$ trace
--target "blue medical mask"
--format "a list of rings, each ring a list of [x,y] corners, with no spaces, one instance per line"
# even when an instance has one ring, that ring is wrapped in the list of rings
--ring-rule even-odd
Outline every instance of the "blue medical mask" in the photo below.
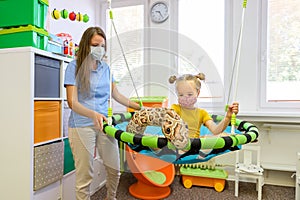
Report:
[[[102,46],[93,46],[89,47],[91,48],[91,55],[93,59],[100,61],[102,60],[106,52],[105,53],[105,48]]]

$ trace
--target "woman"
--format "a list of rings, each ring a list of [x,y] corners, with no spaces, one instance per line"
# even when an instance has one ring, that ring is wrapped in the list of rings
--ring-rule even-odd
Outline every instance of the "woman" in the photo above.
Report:
[[[97,149],[100,156],[103,161],[107,174],[106,180],[107,194],[106,200],[116,199],[116,193],[119,182],[120,174],[120,164],[118,144],[114,138],[110,137],[103,133],[103,121],[107,121],[108,104],[110,93],[110,84],[112,84],[112,96],[116,101],[125,106],[138,110],[140,107],[137,103],[133,102],[118,92],[114,79],[110,83],[110,71],[109,67],[103,60],[106,49],[106,37],[104,31],[98,27],[89,27],[83,34],[79,45],[79,49],[77,53],[77,58],[68,64],[65,74],[65,85],[67,93],[67,98],[68,104],[72,111],[69,120],[69,140],[75,163],[76,175],[76,200],[90,200],[90,192],[89,188],[93,178],[93,170],[94,150]]]

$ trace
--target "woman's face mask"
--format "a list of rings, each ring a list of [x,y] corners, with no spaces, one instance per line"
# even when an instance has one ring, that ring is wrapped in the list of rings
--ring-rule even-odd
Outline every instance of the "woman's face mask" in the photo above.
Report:
[[[91,55],[93,59],[100,61],[102,60],[105,54],[105,48],[102,46],[92,46],[90,47],[91,49]]]

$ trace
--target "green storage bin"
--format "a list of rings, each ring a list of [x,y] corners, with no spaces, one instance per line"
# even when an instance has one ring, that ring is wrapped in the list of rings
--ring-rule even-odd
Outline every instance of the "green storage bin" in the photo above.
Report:
[[[66,138],[64,140],[64,166],[63,173],[64,175],[76,169],[75,168],[74,162],[73,155],[71,151],[69,140],[70,139]]]
[[[17,26],[32,25],[41,28],[46,29],[48,10],[49,5],[48,0],[0,0],[0,11],[1,9],[0,16],[0,26],[1,28]]]
[[[31,25],[27,25],[29,26],[22,26],[17,28],[13,28],[5,29],[0,30],[0,48],[6,48],[21,47],[30,46],[44,50],[48,49],[47,48],[48,38],[48,32],[43,29],[35,27]]]

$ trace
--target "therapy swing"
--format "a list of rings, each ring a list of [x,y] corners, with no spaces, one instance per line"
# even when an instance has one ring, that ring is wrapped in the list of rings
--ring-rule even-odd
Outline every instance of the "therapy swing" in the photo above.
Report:
[[[258,128],[249,122],[240,120],[233,115],[231,122],[231,135],[219,137],[208,137],[204,138],[190,139],[188,146],[185,150],[189,152],[183,156],[179,156],[175,148],[166,138],[152,135],[136,135],[132,133],[126,132],[126,121],[130,120],[135,112],[130,112],[113,115],[111,101],[108,111],[108,123],[104,122],[103,131],[108,135],[117,139],[117,140],[126,144],[126,156],[128,164],[132,172],[138,180],[138,182],[130,186],[129,191],[134,197],[145,199],[151,199],[155,198],[159,199],[167,197],[170,193],[169,185],[172,183],[175,175],[174,164],[186,164],[204,162],[218,155],[240,149],[242,145],[257,141],[259,133]],[[248,1],[244,0],[243,5],[242,21],[236,53],[230,86],[231,90],[235,67],[239,65],[240,50],[244,17],[244,12]],[[138,95],[134,82],[129,69],[127,61],[114,24],[110,0],[108,0],[110,12],[109,10],[110,19],[123,54],[124,59],[137,95]],[[224,117],[220,115],[211,115],[215,122],[221,121]],[[159,154],[154,153],[150,148],[161,148],[163,153]],[[208,150],[212,150],[208,153],[204,153],[200,150]],[[227,103],[229,102],[229,94]]]
[[[193,152],[186,156],[178,158],[178,154],[174,151],[174,147],[166,138],[152,135],[139,135],[120,130],[126,128],[126,121],[130,119],[134,113],[123,113],[121,114],[112,116],[113,123],[116,127],[110,126],[105,122],[103,129],[105,133],[121,142],[125,143],[126,157],[127,163],[132,174],[136,177],[137,181],[129,187],[129,193],[133,196],[140,199],[162,199],[168,197],[171,192],[170,186],[175,177],[175,164],[188,164],[204,162],[216,156],[236,150],[240,149],[241,145],[255,141],[258,136],[258,129],[252,124],[248,122],[236,119],[236,124],[238,131],[245,132],[232,135],[212,138],[203,138],[191,139],[188,148]],[[225,184],[224,176],[222,179],[212,179],[220,182],[213,183],[216,190],[220,193],[223,189]],[[204,156],[199,156],[200,152],[204,154],[200,149],[214,149]],[[163,149],[160,155],[153,152],[150,148],[158,148]],[[212,115],[214,120],[222,120],[223,116]],[[186,184],[191,183],[188,179],[183,183],[186,188]],[[213,180],[208,178],[207,180]]]
[[[259,132],[256,126],[246,121],[236,119],[236,123],[237,129],[236,134],[226,136],[218,137],[212,137],[196,138],[190,139],[188,147],[184,150],[191,150],[190,154],[183,157],[179,157],[174,147],[166,138],[158,136],[152,135],[142,135],[130,133],[125,131],[126,127],[126,121],[130,120],[134,112],[129,112],[112,116],[115,127],[109,126],[106,122],[103,129],[106,134],[117,139],[117,140],[127,144],[134,150],[150,156],[155,157],[174,164],[187,164],[191,163],[204,162],[210,159],[215,156],[229,151],[236,150],[240,149],[240,145],[242,145],[256,141],[258,137]],[[160,149],[165,149],[167,152],[167,154],[161,153],[159,155],[150,150],[149,148]],[[215,122],[218,122],[222,120],[224,116],[218,115],[211,115]],[[206,155],[203,151],[201,156],[199,158],[199,152],[201,154],[201,150],[209,150],[211,149],[213,150]]]

